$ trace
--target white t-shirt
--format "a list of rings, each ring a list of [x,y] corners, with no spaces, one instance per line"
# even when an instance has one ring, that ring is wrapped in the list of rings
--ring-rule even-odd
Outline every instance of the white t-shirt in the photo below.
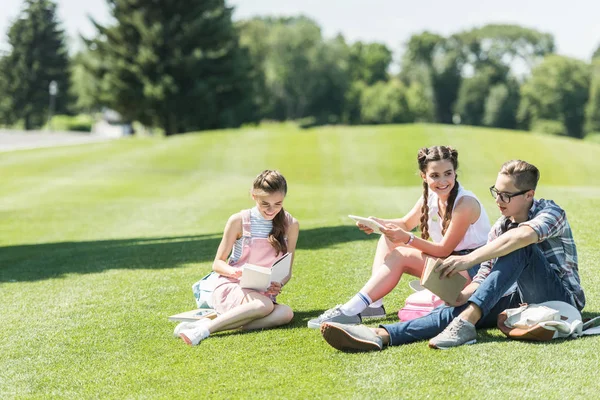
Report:
[[[475,249],[486,244],[488,235],[491,228],[488,216],[482,204],[474,194],[460,186],[454,205],[455,208],[460,198],[467,196],[474,198],[480,204],[480,215],[477,221],[470,225],[465,235],[454,250],[457,251],[471,249]],[[428,220],[429,234],[433,241],[439,243],[443,239],[442,230],[443,217],[439,216],[438,196],[430,190],[428,196],[429,216]]]

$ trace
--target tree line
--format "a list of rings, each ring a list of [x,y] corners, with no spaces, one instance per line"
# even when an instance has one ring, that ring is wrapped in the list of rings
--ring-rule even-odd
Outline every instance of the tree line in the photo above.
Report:
[[[304,124],[372,124],[422,122],[451,123],[537,131],[580,138],[590,132],[600,132],[600,46],[590,62],[557,55],[553,35],[517,25],[487,25],[445,36],[426,31],[412,36],[406,42],[399,73],[389,73],[394,53],[382,43],[347,42],[343,36],[324,38],[318,23],[306,17],[260,17],[234,22],[231,8],[222,0],[163,3],[149,0],[107,0],[113,22],[104,25],[92,20],[97,34],[83,39],[84,49],[69,57],[53,0],[24,0],[22,12],[9,28],[7,34],[10,50],[0,56],[0,125],[9,126],[19,124],[26,129],[38,128],[46,123],[50,107],[62,114],[93,113],[105,107],[116,111],[127,120],[162,129],[168,135],[199,130],[236,127],[265,120],[298,120]],[[51,105],[48,90],[52,81],[60,88]]]

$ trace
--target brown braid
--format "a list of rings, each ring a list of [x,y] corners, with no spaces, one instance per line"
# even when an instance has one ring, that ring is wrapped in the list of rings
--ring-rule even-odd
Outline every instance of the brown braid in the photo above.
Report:
[[[450,146],[434,146],[433,147],[420,149],[417,157],[419,168],[422,174],[426,173],[428,162],[435,161],[447,160],[451,162],[455,171],[458,169],[458,152]],[[429,239],[428,226],[429,208],[427,203],[429,189],[425,180],[423,183],[423,204],[421,208],[420,228],[422,232],[421,237],[426,240]],[[442,224],[442,235],[445,234],[452,217],[452,211],[457,194],[460,186],[456,179],[455,184],[450,193],[446,210]]]
[[[284,197],[287,193],[287,183],[284,177],[278,171],[270,170],[266,170],[257,176],[253,184],[252,194],[257,195],[262,195],[280,192],[284,194]],[[283,207],[273,219],[273,226],[268,238],[269,243],[277,250],[277,255],[287,252],[287,244],[285,240],[285,236],[288,226],[288,222]]]
[[[429,240],[428,225],[428,217],[429,213],[428,200],[428,191],[429,193],[427,182],[423,181],[423,203],[421,209],[420,227],[421,231],[421,238],[425,240]]]

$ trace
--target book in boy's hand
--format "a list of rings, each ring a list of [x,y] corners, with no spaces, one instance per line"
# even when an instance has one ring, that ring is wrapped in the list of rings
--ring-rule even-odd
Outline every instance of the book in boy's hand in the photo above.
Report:
[[[456,301],[461,291],[464,287],[467,281],[465,277],[458,273],[446,278],[440,278],[440,272],[435,272],[435,268],[442,263],[442,259],[427,257],[425,267],[422,274],[420,283],[421,285],[435,294],[447,303],[452,304]]]
[[[242,275],[240,279],[240,287],[245,288],[261,291],[266,291],[273,281],[281,283],[290,273],[292,256],[291,253],[287,253],[278,259],[269,267],[259,266],[247,263],[242,266]]]
[[[216,318],[217,314],[215,310],[211,309],[195,309],[188,311],[184,312],[174,315],[168,317],[168,319],[172,321],[191,322],[206,318],[212,319]]]

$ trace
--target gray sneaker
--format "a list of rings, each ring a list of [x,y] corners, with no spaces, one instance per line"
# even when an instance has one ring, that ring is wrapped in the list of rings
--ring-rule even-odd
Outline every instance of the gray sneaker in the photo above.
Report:
[[[386,312],[384,307],[383,305],[379,307],[368,307],[362,312],[360,314],[361,319],[370,319],[385,318],[386,316]]]
[[[326,311],[318,317],[314,319],[308,321],[308,328],[319,329],[322,323],[327,322],[335,322],[344,324],[353,325],[360,324],[362,321],[360,315],[348,316],[342,313],[341,309],[341,305],[338,305],[333,308]]]
[[[409,287],[415,292],[421,291],[425,289],[420,283],[420,280],[413,280],[409,282]]]
[[[332,322],[326,322],[321,327],[321,333],[325,341],[333,347],[341,351],[375,351],[382,350],[383,345],[382,338],[373,332],[373,330],[364,325],[348,325]]]
[[[439,334],[429,341],[429,348],[444,350],[463,345],[475,344],[477,335],[475,326],[471,323],[467,321],[457,317]]]

